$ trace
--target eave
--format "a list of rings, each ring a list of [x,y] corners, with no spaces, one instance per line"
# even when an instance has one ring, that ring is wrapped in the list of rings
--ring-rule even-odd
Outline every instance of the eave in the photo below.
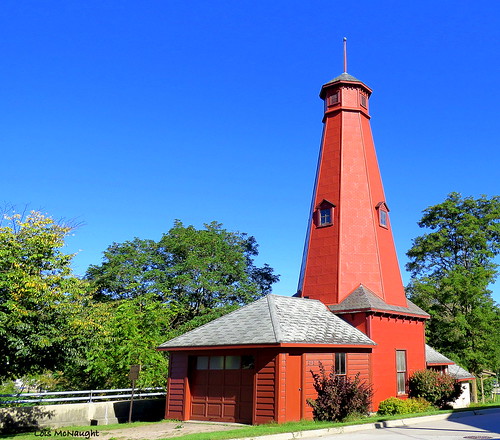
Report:
[[[357,345],[353,344],[332,344],[310,343],[280,343],[276,344],[267,344],[245,345],[231,345],[209,346],[170,347],[159,347],[155,350],[171,352],[176,351],[191,351],[214,350],[231,350],[252,349],[275,348],[279,349],[282,348],[306,348],[329,349],[327,348],[336,349],[367,349],[372,350],[376,344],[361,344]]]

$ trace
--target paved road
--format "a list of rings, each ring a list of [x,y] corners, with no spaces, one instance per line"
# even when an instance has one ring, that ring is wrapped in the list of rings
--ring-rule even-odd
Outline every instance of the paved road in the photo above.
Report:
[[[403,427],[389,427],[378,429],[372,429],[349,433],[330,435],[320,437],[316,437],[310,440],[386,440],[410,440],[415,439],[430,440],[434,439],[443,440],[485,439],[496,440],[500,440],[500,412],[491,412],[486,414],[470,416],[458,417],[446,420],[431,421],[420,423],[416,423]]]

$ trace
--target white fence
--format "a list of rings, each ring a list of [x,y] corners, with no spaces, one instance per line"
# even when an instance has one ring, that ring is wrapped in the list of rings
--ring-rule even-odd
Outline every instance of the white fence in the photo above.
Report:
[[[0,394],[0,406],[4,404],[13,404],[28,403],[37,404],[42,403],[83,402],[87,402],[91,403],[96,401],[109,400],[126,400],[131,398],[132,394],[132,388],[124,389],[102,390],[67,391],[57,392],[28,393],[10,394]],[[166,392],[164,388],[146,388],[142,390],[138,389],[134,390],[134,399],[157,397],[165,396]],[[13,400],[4,399],[9,397]]]

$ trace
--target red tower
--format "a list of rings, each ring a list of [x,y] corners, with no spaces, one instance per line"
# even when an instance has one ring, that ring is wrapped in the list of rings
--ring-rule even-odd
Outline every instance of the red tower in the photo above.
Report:
[[[297,296],[318,299],[377,343],[372,355],[372,378],[375,404],[388,397],[398,395],[405,396],[407,380],[412,371],[425,368],[424,323],[428,315],[408,300],[405,295],[392,234],[388,206],[385,197],[369,121],[369,100],[372,90],[362,82],[345,72],[322,86],[320,97],[324,102],[324,126],[303,261]]]

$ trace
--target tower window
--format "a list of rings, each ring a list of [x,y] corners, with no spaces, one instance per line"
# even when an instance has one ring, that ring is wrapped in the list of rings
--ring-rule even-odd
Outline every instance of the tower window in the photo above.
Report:
[[[389,210],[385,202],[379,202],[375,207],[378,213],[379,225],[382,227],[387,228],[389,227],[388,214]]]
[[[317,205],[313,215],[314,224],[318,227],[324,227],[333,225],[333,211],[334,205],[330,202],[324,199],[321,203]]]
[[[397,385],[397,394],[406,394],[406,375],[407,371],[406,358],[406,350],[396,350],[396,363]]]
[[[360,102],[363,107],[367,108],[367,99],[366,95],[362,94],[360,94]]]
[[[381,209],[379,212],[379,218],[380,226],[386,227],[387,229],[387,215],[388,217],[387,211]]]
[[[331,223],[331,208],[327,209],[321,209],[320,212],[320,225],[332,224]]]
[[[328,106],[331,106],[337,104],[339,101],[339,92],[336,92],[328,97]]]

